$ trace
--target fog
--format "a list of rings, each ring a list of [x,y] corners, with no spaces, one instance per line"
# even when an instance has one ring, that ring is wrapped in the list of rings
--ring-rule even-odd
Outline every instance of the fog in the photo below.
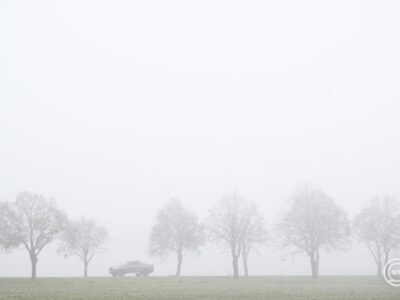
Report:
[[[95,256],[88,273],[93,276],[109,276],[107,268],[132,260],[141,260],[156,265],[154,275],[173,275],[175,270],[175,256],[161,260],[147,256],[149,235],[158,210],[173,196],[205,222],[209,211],[224,194],[235,191],[257,204],[271,233],[279,217],[281,210],[296,187],[305,182],[317,184],[353,217],[359,212],[364,202],[376,195],[388,194],[400,198],[400,101],[400,77],[399,2],[393,1],[171,1],[0,1],[0,200],[14,200],[19,192],[27,190],[55,198],[59,206],[72,218],[83,216],[92,217],[110,231],[111,241],[105,252]],[[305,255],[283,257],[274,246],[275,235],[267,245],[249,257],[250,275],[309,275],[309,262]],[[321,275],[375,274],[375,264],[364,245],[354,243],[347,253],[321,253]],[[230,275],[232,270],[230,254],[214,243],[208,243],[199,254],[186,255],[182,268],[182,275]],[[81,276],[81,261],[72,257],[67,259],[56,253],[57,241],[39,255],[38,276]],[[22,249],[8,254],[0,253],[0,276],[30,276],[29,256]]]

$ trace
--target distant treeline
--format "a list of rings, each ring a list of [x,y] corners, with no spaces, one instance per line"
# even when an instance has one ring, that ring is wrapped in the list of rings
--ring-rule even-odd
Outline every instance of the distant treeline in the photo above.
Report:
[[[150,234],[148,252],[152,256],[163,257],[173,254],[177,259],[176,276],[180,276],[184,254],[189,251],[198,252],[207,241],[215,243],[228,250],[232,258],[233,278],[239,278],[239,261],[243,266],[243,275],[249,275],[248,257],[255,249],[273,244],[281,253],[303,253],[309,258],[312,278],[318,278],[321,253],[329,251],[347,251],[353,241],[363,243],[369,250],[377,266],[377,275],[381,275],[394,252],[400,248],[400,202],[391,196],[375,197],[365,203],[360,213],[351,222],[344,210],[328,195],[318,187],[310,184],[305,184],[298,187],[293,193],[288,206],[284,208],[279,221],[273,228],[267,228],[265,220],[254,203],[247,200],[237,193],[227,194],[210,209],[208,218],[204,222],[200,222],[195,214],[183,206],[179,200],[171,199],[158,213]],[[70,220],[64,212],[58,208],[54,200],[48,199],[41,195],[22,191],[13,202],[0,201],[0,248],[6,252],[19,248],[25,248],[31,261],[31,277],[35,280],[38,257],[44,248],[53,241],[58,240],[58,252],[67,256],[72,255],[79,257],[83,264],[83,276],[88,277],[88,266],[95,254],[104,250],[109,241],[109,234],[105,227],[97,224],[94,220],[85,218]]]

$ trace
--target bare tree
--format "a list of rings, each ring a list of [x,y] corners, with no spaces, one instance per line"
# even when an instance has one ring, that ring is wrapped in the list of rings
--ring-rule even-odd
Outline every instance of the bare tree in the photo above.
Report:
[[[244,273],[245,276],[248,276],[248,257],[251,251],[255,249],[266,242],[267,238],[267,232],[263,216],[259,214],[257,206],[253,203],[247,203],[244,208],[246,210],[244,211],[245,225],[244,230],[240,244],[241,254],[243,263]]]
[[[158,213],[156,223],[153,227],[150,237],[149,250],[149,254],[153,256],[165,257],[172,253],[177,254],[177,263],[176,276],[180,276],[184,250],[185,251],[198,251],[200,246],[204,244],[205,238],[203,226],[199,223],[197,217],[191,212],[182,206],[181,201],[172,198]]]
[[[297,189],[294,194],[291,205],[284,213],[283,218],[277,227],[278,233],[282,236],[284,248],[292,249],[295,252],[302,252],[309,256],[312,274],[312,278],[316,278],[319,274],[320,254],[321,250],[344,250],[350,234],[350,227],[347,215],[344,210],[335,204],[332,198],[327,195],[318,188],[309,184],[305,184]]]
[[[29,192],[24,192],[19,194],[14,202],[10,204],[9,224],[13,234],[12,239],[9,240],[9,245],[23,245],[28,252],[31,261],[32,271],[31,273],[32,279],[36,279],[36,272],[38,257],[44,247],[54,240],[65,226],[67,218],[65,214],[57,208],[53,200],[49,200],[38,194],[34,194]]]
[[[61,235],[61,244],[59,247],[58,251],[66,256],[74,255],[79,257],[83,263],[83,276],[88,277],[88,267],[94,255],[99,252],[104,251],[104,247],[108,241],[109,234],[105,227],[97,225],[95,221],[91,219],[82,218],[78,220],[69,222],[66,228]]]
[[[361,212],[356,218],[354,224],[356,235],[361,242],[365,243],[370,251],[377,266],[377,272],[378,276],[382,275],[383,268],[390,258],[391,253],[400,248],[400,202],[390,196],[386,196],[382,198],[376,197],[367,202]]]
[[[236,193],[232,193],[224,196],[218,203],[215,208],[210,211],[209,222],[209,231],[212,239],[218,242],[222,242],[230,251],[232,257],[233,277],[238,279],[239,275],[239,258],[242,256],[246,276],[248,273],[247,259],[251,249],[265,240],[265,231],[263,218],[258,213],[255,205],[246,201]]]

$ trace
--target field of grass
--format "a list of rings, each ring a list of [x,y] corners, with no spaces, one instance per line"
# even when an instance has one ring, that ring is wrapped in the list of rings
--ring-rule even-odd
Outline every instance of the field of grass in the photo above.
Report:
[[[304,300],[321,299],[336,299],[341,300],[352,299],[367,300],[371,299],[382,300],[391,299],[400,300],[400,288],[392,288],[377,278],[371,277],[324,277],[314,280],[304,277],[250,277],[237,280],[223,277],[184,277],[180,278],[168,277],[151,277],[145,278],[127,277],[125,278],[52,278],[38,279],[35,283],[28,279],[0,279],[0,299],[14,300],[19,299],[30,299],[34,300],[57,299],[71,300],[86,299],[94,300],[103,299],[232,299],[270,299],[279,300],[300,299]]]

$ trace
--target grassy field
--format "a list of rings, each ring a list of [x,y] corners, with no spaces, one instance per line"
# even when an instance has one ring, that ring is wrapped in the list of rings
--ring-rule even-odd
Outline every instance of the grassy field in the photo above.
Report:
[[[400,300],[400,288],[393,288],[376,278],[372,277],[323,277],[317,280],[313,280],[305,277],[253,277],[237,280],[221,277],[184,277],[180,278],[168,277],[153,277],[143,278],[127,277],[125,278],[90,278],[86,279],[74,278],[54,278],[38,279],[35,283],[28,279],[0,279],[0,299],[12,300],[17,299],[69,299],[156,299],[271,299],[278,300],[301,299],[305,300],[320,299],[354,299],[367,300],[371,299],[382,300],[389,299]]]

